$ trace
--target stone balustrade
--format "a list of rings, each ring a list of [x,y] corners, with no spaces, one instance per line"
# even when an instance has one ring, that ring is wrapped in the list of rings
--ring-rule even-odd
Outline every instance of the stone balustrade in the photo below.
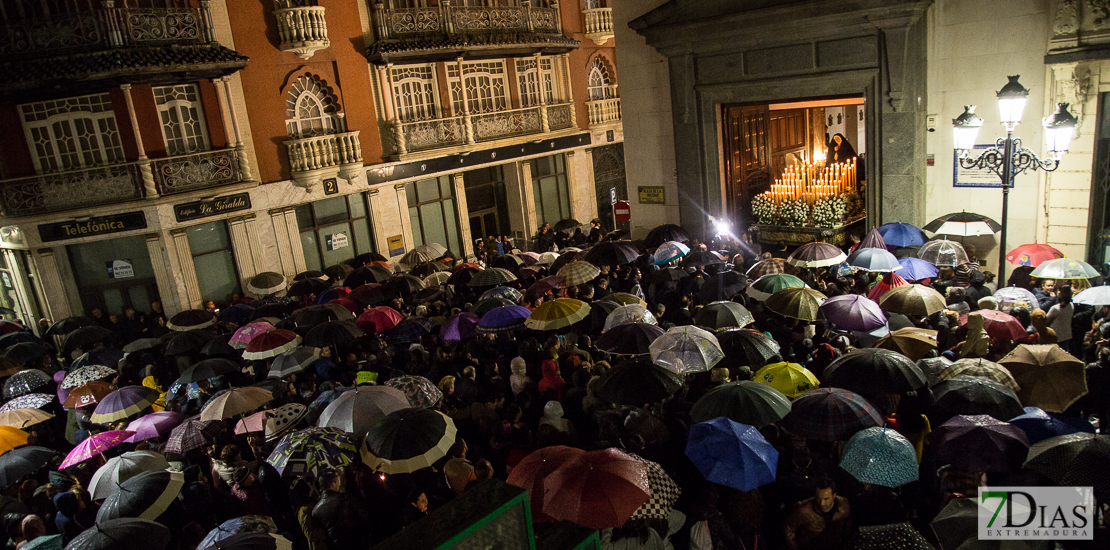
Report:
[[[612,10],[608,6],[603,8],[587,9],[582,11],[585,21],[586,37],[598,45],[602,45],[615,36],[614,35],[612,16]]]
[[[305,7],[293,7],[277,9],[273,12],[277,20],[280,44],[278,49],[293,53],[302,59],[306,60],[312,57],[316,51],[330,47],[325,17],[325,8],[321,6],[307,6]]]
[[[602,125],[621,121],[621,113],[620,98],[606,99],[586,102],[589,124],[592,126]]]
[[[349,180],[357,177],[363,168],[363,160],[358,130],[290,140],[285,142],[289,156],[291,176],[295,183],[301,187],[310,188],[327,177],[341,176]]]

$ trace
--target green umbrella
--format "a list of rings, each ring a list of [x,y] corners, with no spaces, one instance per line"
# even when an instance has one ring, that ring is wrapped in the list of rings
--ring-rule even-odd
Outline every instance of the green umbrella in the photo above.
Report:
[[[759,428],[780,420],[790,412],[791,402],[784,394],[768,385],[753,381],[739,381],[718,386],[699,399],[694,405],[691,411],[691,416],[694,422],[702,422],[723,416],[737,422],[754,426]]]

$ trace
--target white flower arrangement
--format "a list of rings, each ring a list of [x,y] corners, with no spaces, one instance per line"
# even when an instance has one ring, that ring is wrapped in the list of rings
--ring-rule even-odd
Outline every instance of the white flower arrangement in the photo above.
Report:
[[[814,204],[813,213],[815,224],[820,227],[836,227],[841,223],[848,210],[848,201],[842,196],[837,195],[820,199]]]
[[[778,220],[779,214],[777,206],[769,192],[764,192],[753,197],[751,205],[753,214],[760,224],[771,225],[776,224]]]
[[[810,209],[807,203],[801,199],[786,199],[779,205],[779,213],[782,219],[783,225],[804,226],[808,219],[810,213]]]

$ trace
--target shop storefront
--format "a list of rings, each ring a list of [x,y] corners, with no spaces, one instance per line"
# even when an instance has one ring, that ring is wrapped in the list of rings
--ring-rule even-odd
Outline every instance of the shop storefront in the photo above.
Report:
[[[296,206],[296,215],[306,268],[310,270],[322,270],[326,267],[347,261],[359,255],[376,251],[367,210],[366,197],[361,193],[330,198]]]

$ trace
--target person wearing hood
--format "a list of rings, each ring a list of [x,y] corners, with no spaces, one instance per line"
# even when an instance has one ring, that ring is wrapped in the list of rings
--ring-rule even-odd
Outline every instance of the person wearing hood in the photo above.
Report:
[[[525,360],[521,357],[517,357],[511,360],[510,365],[511,372],[510,381],[511,390],[515,396],[525,390],[528,385],[533,382],[527,375],[527,365]]]
[[[96,511],[87,507],[83,499],[73,491],[66,491],[54,496],[54,505],[57,511],[55,518],[55,525],[63,536],[63,540],[66,545],[83,531],[95,525]]]
[[[545,405],[543,410],[544,412],[543,417],[539,420],[539,425],[548,425],[553,427],[559,431],[566,434],[572,434],[573,428],[569,420],[563,418],[564,412],[562,405],[557,401],[548,401]]]
[[[986,332],[983,325],[984,324],[982,315],[976,312],[968,314],[967,330],[967,334],[964,341],[960,343],[956,346],[956,351],[959,358],[969,357],[973,358],[980,357],[986,357],[989,352],[989,337]]]
[[[1038,308],[1033,310],[1030,314],[1030,323],[1037,332],[1037,336],[1035,344],[1043,345],[1056,343],[1057,337],[1055,330],[1049,327],[1049,325],[1046,312],[1042,309]]]
[[[538,389],[541,395],[549,389],[557,391],[557,400],[562,402],[565,392],[566,382],[561,378],[558,365],[554,360],[543,360],[542,367],[543,377],[538,384]]]

